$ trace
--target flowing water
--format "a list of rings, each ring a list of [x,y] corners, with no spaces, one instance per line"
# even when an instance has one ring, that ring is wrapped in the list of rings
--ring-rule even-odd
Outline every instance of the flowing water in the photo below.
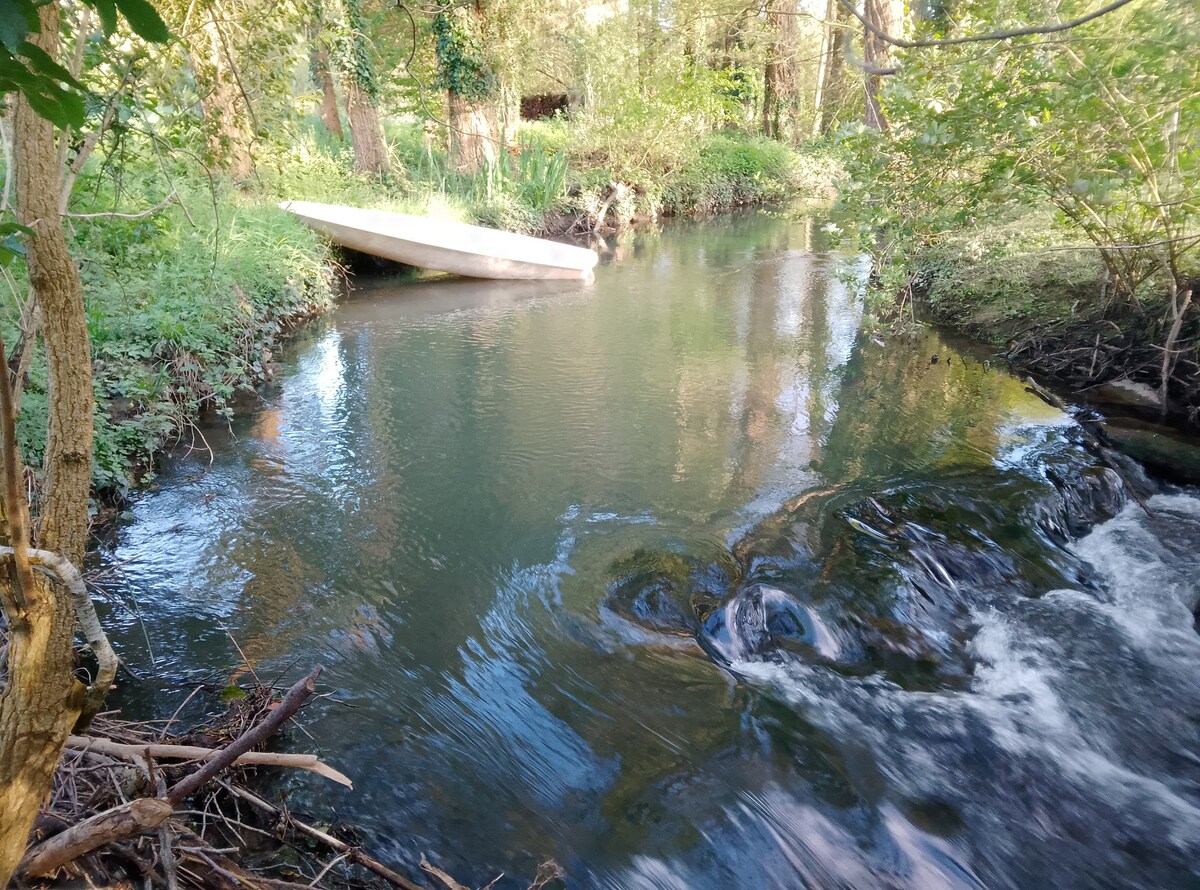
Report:
[[[436,282],[394,286],[368,282],[291,349],[265,404],[226,432],[205,431],[215,452],[177,455],[102,557],[122,654],[135,668],[185,685],[150,698],[151,682],[125,690],[128,701],[169,714],[198,675],[239,662],[230,634],[264,680],[321,662],[338,700],[312,709],[296,746],[319,751],[356,779],[353,792],[286,777],[294,805],[353,821],[380,858],[411,871],[424,851],[463,882],[523,888],[541,859],[556,858],[577,888],[1200,887],[1200,638],[1194,626],[1200,547],[1200,499],[1195,491],[1158,490],[1144,513],[1088,451],[1074,422],[1027,393],[1018,380],[931,335],[882,343],[863,333],[856,266],[821,249],[819,223],[750,216],[633,235],[604,261],[593,284]]]

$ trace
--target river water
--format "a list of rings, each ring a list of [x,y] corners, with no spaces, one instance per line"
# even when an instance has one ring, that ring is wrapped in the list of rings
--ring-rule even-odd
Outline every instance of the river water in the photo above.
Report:
[[[236,640],[259,677],[291,679],[319,661],[336,698],[309,710],[296,747],[319,752],[356,779],[353,791],[282,778],[294,806],[354,823],[379,858],[414,873],[422,851],[465,883],[524,888],[541,860],[556,858],[577,888],[1200,887],[1200,638],[1194,625],[1200,555],[1200,499],[1194,491],[1157,489],[1145,514],[1086,449],[1074,422],[1029,394],[1017,379],[931,335],[880,342],[861,332],[860,267],[822,249],[819,222],[753,215],[632,235],[604,260],[593,284],[433,282],[395,286],[369,281],[288,350],[276,387],[230,431],[206,430],[215,453],[177,453],[100,559],[122,656],[152,680],[124,690],[130,705],[169,714],[199,676],[227,683]]]

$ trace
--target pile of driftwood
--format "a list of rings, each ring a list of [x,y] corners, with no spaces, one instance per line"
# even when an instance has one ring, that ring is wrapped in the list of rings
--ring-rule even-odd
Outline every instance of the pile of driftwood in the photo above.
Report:
[[[313,755],[276,753],[262,750],[264,743],[282,728],[315,693],[319,667],[279,696],[269,688],[257,687],[219,718],[187,733],[171,735],[174,718],[165,723],[132,723],[101,713],[84,735],[70,737],[48,802],[39,818],[17,876],[18,884],[37,886],[63,883],[100,887],[230,888],[397,887],[412,890],[429,889],[378,861],[352,842],[303,821],[253,791],[247,784],[261,766],[305,770],[349,787],[350,779]],[[467,890],[449,875],[422,859],[422,869],[435,888]],[[556,865],[546,864],[531,886],[541,887],[563,875]]]

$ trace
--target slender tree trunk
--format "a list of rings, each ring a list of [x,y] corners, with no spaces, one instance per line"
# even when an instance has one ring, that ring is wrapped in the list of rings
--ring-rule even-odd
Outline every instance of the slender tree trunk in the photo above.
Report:
[[[327,131],[339,139],[344,139],[344,132],[340,118],[335,90],[335,85],[330,66],[328,50],[322,47],[315,52],[314,65],[316,77],[319,82],[322,94],[321,113],[323,123]]]
[[[485,101],[473,102],[451,92],[448,97],[450,131],[449,136],[449,162],[452,169],[462,173],[476,173],[483,169],[486,164],[495,162],[499,156],[499,136],[496,110]]]
[[[382,174],[389,171],[388,156],[377,108],[372,103],[366,91],[361,88],[352,75],[345,78],[345,96],[354,157],[354,168],[361,173]]]
[[[18,219],[36,233],[29,241],[27,258],[31,287],[43,314],[49,376],[48,397],[50,408],[39,544],[80,565],[86,543],[93,432],[92,366],[80,277],[68,250],[59,209],[63,177],[54,126],[35,114],[22,97],[15,102],[13,153]],[[14,559],[0,595],[9,624],[8,681],[0,698],[0,887],[5,885],[23,851],[34,816],[48,790],[62,747],[82,705],[84,688],[73,677],[74,614],[68,594]],[[4,458],[10,469],[4,500],[6,524],[14,550],[29,547],[26,506],[15,482],[15,438],[11,433],[11,401],[6,379],[3,402]],[[60,6],[49,2],[38,9],[40,32],[28,38],[55,59],[60,42]]]
[[[887,130],[887,122],[879,102],[879,92],[881,88],[881,76],[878,71],[892,66],[891,46],[864,27],[864,62],[867,69],[864,73],[865,105],[864,121],[867,126],[879,130]],[[902,32],[903,16],[903,0],[864,0],[864,18],[878,29],[890,35],[898,35]]]
[[[812,135],[818,138],[824,131],[826,92],[830,77],[834,50],[834,39],[833,28],[838,4],[836,0],[828,0],[825,18],[825,23],[822,27],[820,55],[818,61],[817,74],[814,92]]]
[[[771,0],[767,14],[767,22],[773,36],[767,55],[764,73],[763,129],[766,136],[782,140],[790,140],[795,133],[795,123],[797,91],[795,63],[797,35],[795,0]]]
[[[208,18],[203,27],[206,57],[203,64],[196,69],[207,81],[207,96],[203,106],[209,129],[212,154],[234,180],[243,181],[250,179],[254,169],[251,145],[253,138],[247,100],[237,82],[237,75],[225,37],[217,22],[215,9],[210,9]]]
[[[850,32],[841,26],[847,16],[840,2],[834,0],[833,9],[832,26],[830,30],[830,52],[826,59],[828,68],[824,85],[824,93],[820,115],[821,133],[829,132],[839,113],[846,107],[848,87],[845,62],[848,52],[848,45],[850,41]]]

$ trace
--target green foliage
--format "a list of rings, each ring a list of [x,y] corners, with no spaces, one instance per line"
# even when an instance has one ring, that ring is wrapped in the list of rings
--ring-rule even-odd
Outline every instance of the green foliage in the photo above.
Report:
[[[167,444],[186,434],[200,414],[231,417],[237,393],[251,389],[267,378],[273,349],[292,324],[331,305],[332,291],[326,265],[327,249],[317,236],[274,207],[243,199],[233,191],[218,191],[216,208],[204,182],[176,179],[183,205],[140,219],[79,220],[76,225],[74,251],[80,257],[94,365],[97,406],[93,483],[98,490],[120,492],[129,489],[131,468],[151,471],[155,455]],[[46,425],[46,380],[44,362],[39,354],[23,396],[19,424],[23,457],[31,467],[41,465]],[[156,201],[151,170],[126,169],[123,187],[137,191],[148,204]],[[90,196],[86,207],[109,206],[115,198],[111,183],[91,176],[79,192]],[[23,263],[13,265],[13,288],[22,291]]]
[[[367,34],[367,23],[362,10],[361,0],[343,0],[345,16],[335,29],[332,53],[332,59],[344,75],[351,77],[366,94],[373,105],[378,105],[381,90]]]
[[[564,115],[557,115],[552,118],[533,121],[522,121],[519,128],[518,141],[522,148],[538,148],[549,154],[556,154],[569,151],[572,135],[570,123]]]
[[[23,255],[23,248],[17,236],[24,236],[28,237],[34,234],[32,230],[13,221],[0,222],[0,267],[8,266],[16,257]]]
[[[13,45],[6,40],[0,42],[0,96],[18,92],[22,94],[36,113],[60,127],[77,125],[84,120],[84,104],[79,92],[79,82],[37,46],[23,39],[22,29],[22,41]],[[9,28],[10,35],[16,31]]]
[[[1186,0],[1155,0],[1113,12],[1056,40],[1024,39],[989,45],[910,51],[898,76],[890,79],[883,99],[891,128],[886,134],[855,128],[842,133],[851,151],[841,202],[859,220],[863,247],[878,248],[877,233],[884,233],[882,281],[895,285],[904,272],[888,269],[887,257],[905,257],[934,245],[948,234],[1022,209],[1053,210],[1076,242],[1096,246],[1115,295],[1138,300],[1145,290],[1167,292],[1170,279],[1182,280],[1200,215],[1200,161],[1189,147],[1200,143],[1200,59],[1192,49],[1200,38],[1200,11]],[[1027,0],[1014,4],[979,0],[956,8],[955,17],[964,32],[1070,17],[1084,9],[1082,2],[1051,8],[1041,0]]]
[[[1018,330],[1055,314],[1070,315],[1104,309],[1096,298],[1101,291],[1105,271],[1097,251],[1068,249],[1071,231],[1056,223],[1052,212],[1017,209],[990,219],[987,228],[964,228],[945,235],[912,260],[933,316],[976,329],[984,339],[1003,342]]]
[[[436,11],[432,20],[437,66],[436,86],[468,100],[476,101],[488,98],[496,91],[496,79],[485,57],[483,37],[480,32],[480,22],[472,4],[446,0],[437,0]]]
[[[511,193],[498,190],[487,196],[472,201],[469,207],[469,221],[484,226],[522,233],[535,233],[541,228],[542,215]]]
[[[543,214],[559,205],[565,196],[568,176],[568,159],[565,152],[549,153],[540,146],[523,147],[516,160],[516,165],[511,175],[520,196],[524,203]]]
[[[620,177],[638,171],[656,175],[665,175],[694,161],[701,138],[736,119],[741,109],[728,93],[729,80],[723,73],[692,66],[679,77],[658,84],[652,95],[635,84],[628,84],[617,90],[603,107],[589,106],[573,119],[572,156],[580,166],[609,169]]]
[[[730,134],[714,134],[704,140],[694,159],[669,177],[663,188],[662,203],[667,212],[679,214],[711,213],[726,208],[750,204],[778,201],[796,194],[808,185],[803,178],[797,153],[781,143],[761,137],[747,137]]]
[[[162,43],[170,39],[171,35],[163,19],[148,0],[85,0],[98,12],[105,34],[113,34],[118,28],[118,12],[127,20],[134,33],[150,42]],[[6,2],[20,2],[20,0],[6,0]]]
[[[86,117],[78,80],[37,46],[26,39],[38,30],[37,0],[0,0],[0,97],[19,92],[36,113],[62,128],[81,125]],[[119,24],[118,13],[125,18],[134,32],[149,42],[164,42],[170,38],[170,31],[148,0],[85,0],[99,15],[105,34],[115,34]]]

